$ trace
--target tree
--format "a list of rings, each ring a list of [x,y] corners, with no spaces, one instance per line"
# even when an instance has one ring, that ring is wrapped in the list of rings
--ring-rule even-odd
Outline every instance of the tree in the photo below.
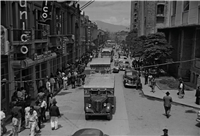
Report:
[[[137,29],[132,29],[134,30],[130,31],[126,37],[126,43],[131,50],[132,54],[133,52],[135,40],[136,39],[138,34]]]
[[[153,34],[149,34],[146,38],[144,42],[144,50],[143,55],[146,61],[150,62],[154,62],[156,57],[159,61],[164,61],[168,58],[169,58],[172,52],[172,46],[168,44],[166,39],[165,38],[165,34],[160,32]]]

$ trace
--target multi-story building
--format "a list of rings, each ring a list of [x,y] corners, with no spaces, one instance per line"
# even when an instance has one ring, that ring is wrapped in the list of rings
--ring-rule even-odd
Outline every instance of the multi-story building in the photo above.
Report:
[[[172,74],[173,72],[175,76],[181,77],[187,79],[191,82],[193,86],[197,86],[197,81],[199,85],[200,83],[198,80],[200,73],[200,19],[200,2],[198,1],[170,1],[169,16],[168,15],[169,21],[169,25],[158,29],[158,31],[164,32],[166,36],[168,41],[173,47],[174,48],[172,56],[173,61],[181,61],[181,63],[174,64],[169,66]]]
[[[161,27],[168,25],[169,21],[168,17],[169,11],[169,5],[168,7],[169,2],[167,1],[131,1],[131,9],[130,30],[136,29],[138,33],[138,36],[144,35],[148,35],[148,34],[157,32],[157,30],[160,26]]]
[[[51,73],[55,74],[57,70],[65,67],[67,63],[71,63],[75,61],[75,59],[80,57],[81,54],[76,54],[77,50],[76,49],[77,45],[79,45],[80,30],[79,28],[80,24],[78,20],[80,20],[78,14],[79,16],[80,11],[79,6],[73,2],[69,1],[62,3],[55,1],[41,2],[43,1],[1,1],[1,26],[2,30],[1,37],[4,40],[1,40],[1,77],[5,82],[2,86],[1,91],[2,95],[1,102],[2,110],[4,107],[6,111],[9,111],[9,103],[14,91],[19,87],[24,87],[31,95],[34,99],[37,95],[38,89],[38,83],[41,79],[45,83],[46,76],[50,76]]]

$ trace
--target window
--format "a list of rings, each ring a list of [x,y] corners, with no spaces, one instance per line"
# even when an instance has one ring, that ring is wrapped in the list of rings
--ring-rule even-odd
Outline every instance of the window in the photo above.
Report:
[[[177,1],[173,1],[172,4],[173,4],[172,7],[172,15],[173,17],[176,13],[176,9]]]
[[[164,5],[160,4],[162,5],[158,5],[157,8],[157,15],[162,16],[164,16]]]
[[[183,4],[184,8],[183,6],[183,11],[188,11],[189,9],[189,1],[184,1],[184,6]]]

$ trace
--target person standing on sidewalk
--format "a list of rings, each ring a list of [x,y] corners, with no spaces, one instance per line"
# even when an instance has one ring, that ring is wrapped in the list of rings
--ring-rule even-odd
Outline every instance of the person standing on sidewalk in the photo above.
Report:
[[[151,90],[151,92],[155,93],[153,92],[155,92],[155,88],[156,82],[154,77],[153,76],[150,83],[151,85],[150,84]]]
[[[52,72],[50,78],[50,82],[51,86],[50,84],[51,88],[51,92],[49,93],[54,93],[55,86],[56,80],[55,82],[55,78]]]
[[[30,128],[29,120],[29,116],[30,106],[29,104],[25,109],[25,127],[26,129]]]
[[[182,80],[183,79],[179,79],[179,88],[178,86],[179,91],[178,94],[179,98],[184,98],[184,93],[185,95],[184,91],[185,89],[185,85]]]
[[[148,84],[148,77],[149,75],[147,70],[146,69],[144,75],[145,81],[145,85]]]
[[[22,116],[22,107],[20,107],[16,105],[15,104],[11,111],[12,116],[15,116],[13,115],[17,114],[18,124],[18,132],[22,131],[21,130],[21,126]]]
[[[63,86],[64,90],[67,90],[68,88],[68,78],[66,74],[65,74],[63,78]]]
[[[172,97],[168,95],[170,95],[170,93],[168,92],[166,92],[166,96],[163,97],[164,106],[165,112],[166,117],[169,118],[171,109]]]
[[[52,106],[50,107],[50,111],[51,125],[51,129],[54,130],[58,129],[58,117],[60,116],[60,112],[58,106],[57,108],[56,103],[58,102],[54,101]]]
[[[46,114],[47,104],[45,100],[43,98],[40,103],[41,103],[40,108],[41,106],[41,118],[43,123],[46,122],[47,118],[46,120]]]
[[[200,105],[200,86],[198,86],[196,90],[196,95],[195,93],[196,98],[196,102],[194,102],[198,105]]]
[[[35,111],[33,106],[31,106],[31,108],[29,112],[29,116],[30,128],[30,136],[35,136],[35,132],[37,124],[37,118],[38,120],[37,116],[37,112]]]

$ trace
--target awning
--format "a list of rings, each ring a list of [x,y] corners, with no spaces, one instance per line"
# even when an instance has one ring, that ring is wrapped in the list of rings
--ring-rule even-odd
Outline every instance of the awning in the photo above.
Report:
[[[48,61],[49,60],[57,57],[57,54],[55,53],[51,53],[47,55],[42,54],[44,55],[38,55],[38,57],[35,61],[36,63],[40,63],[46,61]]]
[[[163,30],[164,29],[171,29],[175,28],[173,29],[177,28],[181,28],[194,27],[200,27],[200,25],[198,24],[191,24],[187,25],[182,25],[176,26],[164,27],[160,28],[162,27],[158,28],[159,29]]]

